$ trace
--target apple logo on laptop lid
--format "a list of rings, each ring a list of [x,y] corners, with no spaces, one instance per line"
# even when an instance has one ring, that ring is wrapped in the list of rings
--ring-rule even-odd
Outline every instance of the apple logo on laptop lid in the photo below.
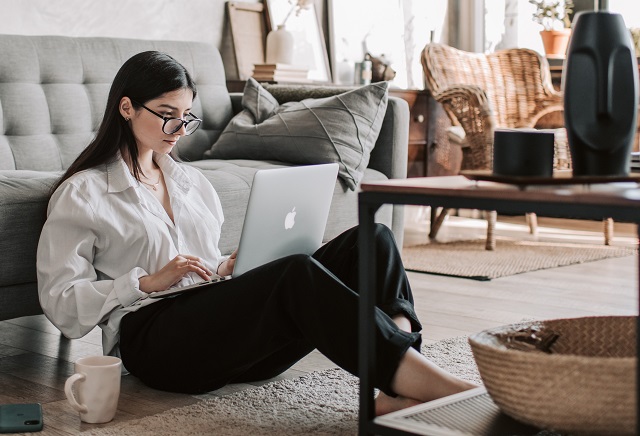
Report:
[[[292,229],[295,224],[295,216],[297,212],[295,210],[295,206],[294,206],[291,212],[287,213],[286,218],[285,216],[284,226],[286,230]]]

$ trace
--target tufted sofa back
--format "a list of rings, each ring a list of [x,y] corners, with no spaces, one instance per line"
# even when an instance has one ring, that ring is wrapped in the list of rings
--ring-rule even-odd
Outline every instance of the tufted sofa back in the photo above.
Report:
[[[208,44],[195,42],[152,41],[105,38],[76,38],[53,36],[34,36],[0,35],[0,170],[60,171],[66,169],[92,139],[101,121],[111,83],[121,65],[130,57],[142,51],[155,50],[166,52],[185,66],[196,82],[198,94],[191,111],[204,120],[199,130],[179,142],[178,151],[181,158],[188,161],[201,159],[203,154],[217,138],[232,116],[231,100],[226,87],[224,70],[220,55],[216,48]]]

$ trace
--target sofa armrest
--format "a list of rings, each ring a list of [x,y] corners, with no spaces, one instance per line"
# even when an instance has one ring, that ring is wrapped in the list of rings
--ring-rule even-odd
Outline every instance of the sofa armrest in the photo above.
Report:
[[[342,87],[334,86],[312,85],[283,85],[265,83],[261,85],[281,104],[294,101],[300,101],[309,98],[322,98],[329,97],[353,90],[356,88],[354,87]]]
[[[233,92],[229,94],[230,96],[233,114],[236,115],[241,112],[243,108],[242,105],[242,99],[243,93],[241,92]]]
[[[36,264],[36,255],[39,238],[45,220],[50,189],[62,174],[56,173],[21,170],[0,171],[0,317],[0,321],[13,318],[41,314],[42,310],[38,301]]]
[[[384,174],[389,178],[406,178],[407,174],[408,150],[409,126],[410,115],[408,103],[404,100],[398,97],[393,97],[389,96],[387,108],[379,136],[371,153],[369,167],[378,170]]]
[[[368,167],[379,171],[389,178],[407,178],[408,146],[410,115],[408,103],[399,97],[390,97],[380,133],[371,154]],[[381,208],[391,207],[391,228],[394,234],[397,246],[403,247],[404,232],[404,205],[385,205]]]

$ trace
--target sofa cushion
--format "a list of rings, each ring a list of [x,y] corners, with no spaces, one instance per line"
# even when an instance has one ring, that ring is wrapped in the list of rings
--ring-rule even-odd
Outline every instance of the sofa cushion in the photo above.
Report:
[[[204,154],[204,158],[270,160],[298,164],[312,164],[336,162],[340,166],[339,175],[351,190],[355,190],[369,162],[369,158],[378,136],[386,110],[388,98],[388,82],[381,82],[355,89],[338,95],[317,99],[307,99],[297,102],[290,102],[279,105],[275,98],[251,77],[246,84],[242,101],[243,111],[234,117],[211,148]]]

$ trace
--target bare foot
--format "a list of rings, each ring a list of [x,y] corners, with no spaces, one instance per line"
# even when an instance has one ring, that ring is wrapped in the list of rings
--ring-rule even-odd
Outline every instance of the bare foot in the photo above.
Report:
[[[400,410],[417,405],[421,403],[420,401],[405,397],[399,396],[395,397],[391,397],[387,395],[380,391],[375,400],[375,415],[378,416]]]
[[[462,392],[479,387],[480,385],[477,384],[469,381],[460,379],[459,385],[459,389],[457,393]]]
[[[433,401],[433,400],[442,398],[459,393],[479,387],[480,386],[476,384],[462,379],[457,379],[447,387],[449,388],[441,391],[434,397],[428,401]]]
[[[396,397],[391,397],[380,391],[378,395],[375,399],[375,412],[376,416],[382,415],[414,406],[422,403],[421,401],[399,395]],[[455,388],[451,389],[445,396],[451,395],[479,387],[474,383],[459,379],[456,384]]]

